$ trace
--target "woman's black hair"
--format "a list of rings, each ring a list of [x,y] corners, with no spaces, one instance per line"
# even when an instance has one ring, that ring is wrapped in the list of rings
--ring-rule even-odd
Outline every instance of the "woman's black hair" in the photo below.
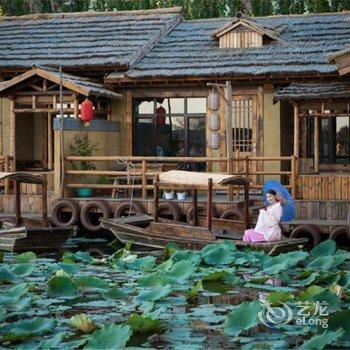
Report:
[[[275,196],[277,195],[276,191],[272,189],[269,190],[265,193],[267,194],[271,194]]]

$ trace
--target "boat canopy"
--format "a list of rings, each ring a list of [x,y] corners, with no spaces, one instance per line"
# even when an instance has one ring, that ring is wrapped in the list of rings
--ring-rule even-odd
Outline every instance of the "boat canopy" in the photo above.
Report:
[[[0,180],[10,179],[15,180],[18,182],[25,183],[39,184],[43,184],[46,180],[41,176],[28,173],[20,172],[0,172]]]
[[[245,186],[249,186],[251,179],[247,177],[241,176],[235,176],[226,174],[218,173],[210,173],[198,172],[175,170],[164,172],[159,174],[159,184],[169,184],[189,186],[208,186],[208,180],[212,178],[213,185],[230,185]]]

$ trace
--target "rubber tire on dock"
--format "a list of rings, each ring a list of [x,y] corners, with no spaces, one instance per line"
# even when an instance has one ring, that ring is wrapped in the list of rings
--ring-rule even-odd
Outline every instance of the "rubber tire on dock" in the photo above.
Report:
[[[61,199],[56,201],[53,205],[51,213],[51,221],[55,226],[60,227],[65,227],[77,225],[79,220],[79,207],[77,203],[73,201],[66,199]],[[65,208],[69,210],[72,214],[72,215],[69,221],[65,222],[61,221],[59,217],[60,211],[64,208]]]
[[[93,225],[90,221],[88,215],[89,215],[89,211],[93,208],[95,208],[99,209],[102,213],[103,218],[109,218],[111,215],[111,211],[110,206],[106,203],[102,201],[96,201],[98,200],[94,201],[89,201],[85,204],[83,206],[81,210],[80,217],[81,224],[82,224],[84,228],[88,230],[93,232],[97,232],[101,230],[102,228],[101,224],[97,225]]]
[[[349,239],[348,227],[346,226],[339,226],[335,228],[330,232],[329,239],[332,240],[337,241],[338,238],[341,238],[341,236],[344,236],[348,241]]]
[[[222,219],[231,220],[242,220],[244,219],[244,215],[240,210],[234,209],[229,209],[222,213],[222,214],[220,218]]]
[[[158,208],[158,213],[159,217],[162,217],[161,212],[167,210],[173,218],[172,220],[179,221],[181,220],[181,216],[182,216],[181,210],[178,205],[175,204],[170,202],[160,202]]]
[[[290,238],[311,238],[313,239],[308,241],[314,246],[318,245],[321,241],[320,231],[319,230],[316,226],[312,225],[304,224],[306,225],[301,225],[295,228],[291,233]]]
[[[188,210],[186,214],[186,219],[187,223],[191,223],[193,220],[193,214],[194,208],[192,205]],[[197,207],[197,212],[200,213],[204,213],[203,217],[204,216],[206,216],[206,209],[207,211],[206,205],[202,204],[198,204]],[[218,216],[217,213],[216,209],[213,205],[212,208],[212,217],[216,218]]]
[[[128,202],[121,202],[116,208],[114,212],[114,218],[122,217],[124,212],[130,210],[130,206],[131,204],[131,209],[137,214],[145,213],[143,206],[139,203],[138,202],[134,202],[130,203],[130,201],[126,201]],[[125,215],[128,216],[128,215],[129,214]]]

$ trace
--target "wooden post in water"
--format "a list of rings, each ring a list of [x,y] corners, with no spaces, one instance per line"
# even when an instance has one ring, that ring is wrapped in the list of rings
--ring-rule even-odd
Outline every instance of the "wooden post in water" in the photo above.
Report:
[[[198,194],[197,189],[193,189],[195,190],[192,190],[193,202],[193,226],[197,226],[198,224],[198,214],[197,209],[198,205]]]
[[[21,214],[21,206],[20,187],[20,182],[17,180],[14,181],[15,187],[15,212],[16,216],[15,221],[15,226],[18,227],[20,226],[22,221]]]
[[[207,227],[209,231],[211,231],[212,225],[212,192],[213,182],[212,178],[209,178],[208,181],[208,186],[207,205]]]
[[[47,198],[47,181],[46,177],[44,177],[42,185],[42,210],[43,226],[47,227],[48,225],[48,217]]]
[[[154,222],[158,222],[158,216],[159,198],[159,184],[158,186],[159,179],[159,175],[156,175],[154,178],[154,195],[153,212],[153,218]]]

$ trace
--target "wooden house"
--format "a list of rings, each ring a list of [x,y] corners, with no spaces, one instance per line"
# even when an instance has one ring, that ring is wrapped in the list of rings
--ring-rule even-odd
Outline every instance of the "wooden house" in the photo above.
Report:
[[[123,187],[127,190],[131,185],[113,180],[111,184],[98,184],[99,176],[120,177],[127,173],[115,164],[127,156],[129,161],[140,164],[133,172],[141,179],[137,186],[145,199],[152,186],[148,180],[158,171],[181,164],[188,170],[218,170],[253,177],[253,187],[259,188],[266,178],[276,177],[290,187],[298,202],[299,218],[344,219],[349,208],[350,192],[350,12],[324,14],[290,15],[249,18],[239,14],[234,18],[184,20],[180,8],[125,12],[51,14],[0,18],[0,78],[5,81],[0,84],[0,150],[3,168],[47,174],[51,199],[59,197],[63,186],[68,196],[74,196],[74,188],[88,186],[99,189]],[[91,141],[99,145],[91,160],[96,162],[97,170],[81,171],[72,168],[71,163],[82,158],[70,156],[70,146],[75,134],[87,131]],[[206,100],[216,83],[220,93],[220,106],[217,115],[214,146],[211,116]],[[79,120],[79,106],[86,97],[94,102],[95,118],[88,126]],[[1,205],[4,211],[11,211],[11,186],[6,183]],[[35,211],[37,188],[27,187],[28,211]],[[227,145],[227,108],[231,108],[232,141]],[[232,92],[229,101],[225,98],[225,82],[231,82]],[[89,184],[79,182],[78,175],[89,175]],[[60,113],[65,116],[61,124]],[[61,163],[65,160],[65,170]]]

